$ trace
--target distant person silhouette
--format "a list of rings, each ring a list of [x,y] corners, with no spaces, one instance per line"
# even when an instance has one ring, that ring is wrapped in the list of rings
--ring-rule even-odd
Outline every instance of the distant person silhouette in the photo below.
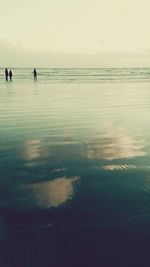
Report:
[[[34,68],[33,72],[34,80],[37,80],[37,72],[35,68]]]
[[[12,81],[12,77],[13,75],[11,70],[10,69],[9,74],[10,81]]]
[[[9,76],[8,70],[9,69],[5,68],[5,77],[7,82],[8,80],[8,74]]]

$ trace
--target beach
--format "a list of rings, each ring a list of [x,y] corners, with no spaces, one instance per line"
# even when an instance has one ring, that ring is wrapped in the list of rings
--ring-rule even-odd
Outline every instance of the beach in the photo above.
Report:
[[[61,267],[99,266],[104,267],[149,266],[150,262],[150,171],[150,126],[149,122],[150,112],[150,69],[37,69],[37,81],[33,80],[32,69],[13,69],[13,81],[6,82],[1,68],[0,73],[0,168],[1,172],[0,187],[0,267],[7,267]]]

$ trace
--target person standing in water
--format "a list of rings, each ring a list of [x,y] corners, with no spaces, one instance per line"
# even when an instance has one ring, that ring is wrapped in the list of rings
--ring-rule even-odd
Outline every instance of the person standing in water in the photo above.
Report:
[[[8,70],[9,69],[5,68],[5,78],[7,82],[8,80],[8,74],[9,76]]]
[[[12,81],[12,77],[13,75],[11,70],[10,69],[9,74],[10,81]]]
[[[34,80],[37,80],[37,72],[35,68],[34,68],[33,72]]]

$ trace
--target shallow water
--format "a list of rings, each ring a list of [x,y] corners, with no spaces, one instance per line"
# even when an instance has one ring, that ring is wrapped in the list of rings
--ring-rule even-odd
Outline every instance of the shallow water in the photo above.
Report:
[[[150,82],[150,68],[42,68],[37,70],[38,78],[38,82],[43,82],[44,84],[49,83],[102,83],[106,83],[110,82],[114,83],[119,82],[136,82],[134,81],[141,82]],[[26,81],[26,83],[30,83],[31,79],[33,75],[33,69],[29,68],[13,68],[13,79],[18,83]],[[4,80],[5,80],[4,69],[0,68],[0,82]]]
[[[13,82],[6,82],[2,79],[0,83],[0,168],[1,172],[0,185],[0,267],[40,267],[51,266],[60,267],[100,266],[104,267],[115,266],[150,266],[150,164],[150,126],[149,122],[150,108],[150,83],[146,81],[142,82],[108,82],[84,82],[80,83],[78,79],[74,82],[52,83],[47,80],[43,81],[39,76],[37,82],[22,78],[19,82],[15,76]]]

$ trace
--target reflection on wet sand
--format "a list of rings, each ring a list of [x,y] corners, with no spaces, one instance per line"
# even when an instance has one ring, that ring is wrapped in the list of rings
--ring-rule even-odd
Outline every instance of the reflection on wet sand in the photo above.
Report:
[[[75,182],[79,181],[79,177],[75,177],[71,178],[62,177],[51,181],[34,184],[28,186],[29,190],[31,190],[31,193],[34,197],[35,205],[41,206],[45,208],[56,207],[65,203],[67,200],[72,199],[74,193],[74,189],[73,187]]]
[[[118,131],[112,132],[114,131],[110,131],[105,133],[105,137],[96,137],[95,139],[88,141],[90,142],[85,143],[85,156],[90,159],[97,159],[110,160],[128,158],[138,157],[143,156],[146,154],[143,150],[144,146],[142,140],[136,140],[135,138],[131,137],[124,131]]]

